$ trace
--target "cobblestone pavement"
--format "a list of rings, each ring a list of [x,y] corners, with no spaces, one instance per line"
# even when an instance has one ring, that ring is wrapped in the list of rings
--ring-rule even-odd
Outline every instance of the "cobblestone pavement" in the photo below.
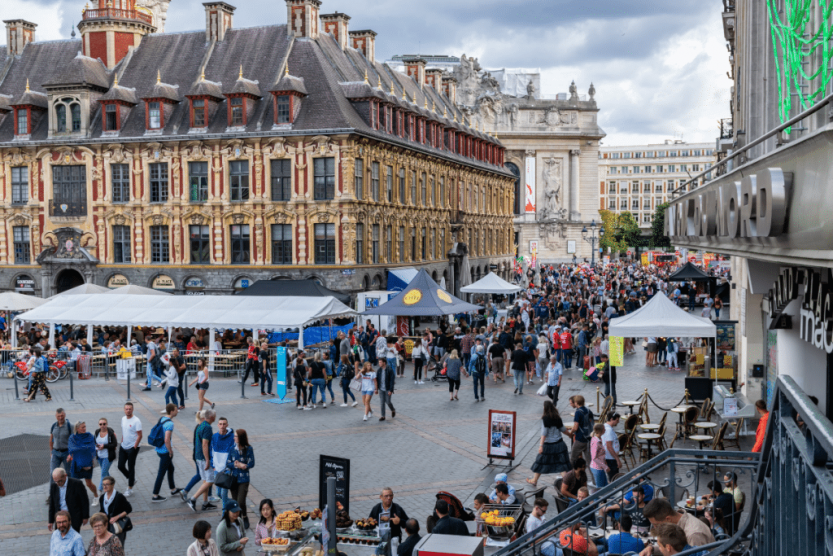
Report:
[[[487,419],[488,409],[512,410],[518,412],[516,469],[510,474],[510,482],[522,484],[535,457],[543,397],[535,395],[540,383],[525,386],[524,396],[514,396],[511,381],[497,385],[488,380],[485,403],[474,403],[471,381],[464,379],[459,402],[448,402],[447,384],[414,385],[413,380],[399,379],[393,400],[398,415],[379,423],[378,397],[373,400],[374,418],[364,423],[361,408],[340,408],[341,392],[336,387],[336,405],[312,411],[296,411],[295,405],[264,403],[257,388],[246,387],[247,399],[241,399],[241,387],[234,379],[213,379],[208,397],[217,404],[218,415],[226,417],[233,428],[246,428],[256,456],[248,502],[251,517],[261,498],[272,497],[279,511],[298,506],[311,509],[317,506],[319,453],[351,459],[351,514],[354,519],[366,516],[377,501],[381,487],[393,487],[396,501],[423,525],[433,506],[437,490],[451,491],[467,505],[492,482],[496,469],[486,466]],[[25,404],[14,399],[13,381],[0,378],[0,439],[22,434],[48,435],[56,407],[64,407],[70,422],[85,420],[92,431],[99,417],[106,417],[120,436],[119,425],[126,394],[124,385],[114,380],[75,381],[73,402],[67,380],[49,386],[55,401]],[[151,450],[145,448],[137,459],[137,482],[132,498],[134,531],[128,534],[126,554],[183,554],[192,541],[191,530],[196,519],[206,519],[216,527],[221,512],[193,514],[177,497],[155,504],[149,502],[159,460]],[[0,498],[0,554],[41,555],[48,553],[49,538],[45,500],[49,489],[46,475],[43,484]],[[647,387],[654,402],[666,408],[674,407],[683,396],[683,373],[644,368],[642,354],[627,356],[626,365],[618,370],[618,401],[637,398]],[[191,456],[196,392],[191,389],[186,409],[176,417],[173,443],[176,485],[184,486],[195,472]],[[134,382],[131,396],[147,435],[164,405],[163,391],[141,392]],[[579,370],[566,371],[558,405],[562,414],[571,412],[567,400],[572,394],[583,394],[595,410],[597,385],[583,381]],[[126,488],[126,479],[113,466],[119,492]],[[651,405],[652,420],[660,418],[660,410]],[[92,537],[90,527],[81,530],[86,542]],[[542,484],[552,484],[552,479],[542,478]],[[94,481],[98,484],[99,471],[96,467]]]

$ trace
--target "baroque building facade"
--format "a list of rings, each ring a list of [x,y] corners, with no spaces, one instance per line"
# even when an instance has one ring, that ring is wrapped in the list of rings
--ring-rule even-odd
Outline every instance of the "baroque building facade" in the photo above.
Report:
[[[259,279],[288,278],[314,279],[331,288],[347,292],[386,287],[386,269],[407,266],[422,267],[457,291],[464,256],[474,264],[509,275],[513,250],[512,215],[514,176],[504,168],[505,149],[496,138],[473,127],[454,101],[456,89],[451,78],[428,82],[396,72],[375,60],[375,31],[348,31],[349,15],[319,13],[319,0],[286,0],[288,24],[234,30],[234,7],[222,2],[205,3],[205,31],[163,35],[156,26],[164,23],[167,2],[119,0],[117,6],[102,1],[86,11],[79,26],[80,40],[35,42],[35,25],[23,20],[7,20],[7,45],[0,53],[0,286],[47,296],[85,282],[115,287],[129,283],[187,294],[228,293]]]
[[[452,71],[457,84],[457,103],[461,110],[470,117],[476,128],[495,134],[506,149],[506,166],[515,175],[514,231],[518,254],[527,258],[536,253],[537,261],[541,263],[571,261],[574,257],[591,259],[591,244],[582,240],[582,229],[593,221],[599,222],[598,182],[599,144],[605,133],[598,124],[598,107],[594,97],[596,92],[591,83],[587,95],[579,95],[576,83],[571,83],[568,93],[561,93],[545,99],[536,86],[541,76],[533,71],[522,76],[526,81],[526,95],[518,94],[519,84],[507,92],[489,70],[483,69],[477,59],[463,55]],[[509,70],[497,70],[504,74]]]

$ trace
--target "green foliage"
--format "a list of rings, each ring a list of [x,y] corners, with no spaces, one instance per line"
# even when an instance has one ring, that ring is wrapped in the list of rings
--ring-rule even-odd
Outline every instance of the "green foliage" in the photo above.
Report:
[[[651,246],[654,248],[667,248],[672,246],[671,242],[669,237],[665,235],[665,211],[670,205],[670,203],[664,203],[657,206],[655,212],[652,222],[652,231],[650,239]]]
[[[618,216],[617,229],[618,238],[625,246],[632,247],[638,247],[643,245],[643,238],[638,223],[631,213],[627,211],[622,213]]]

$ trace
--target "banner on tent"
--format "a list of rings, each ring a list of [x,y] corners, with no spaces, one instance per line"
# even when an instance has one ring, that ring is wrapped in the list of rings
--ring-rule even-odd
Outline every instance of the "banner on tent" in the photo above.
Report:
[[[624,365],[624,337],[609,337],[609,365],[615,367],[620,367]]]
[[[328,342],[332,339],[336,338],[339,331],[346,333],[354,326],[351,322],[343,326],[335,326],[331,327],[327,326],[304,328],[304,344],[307,346]],[[268,335],[268,343],[278,343],[280,342],[299,339],[299,333],[273,332]]]

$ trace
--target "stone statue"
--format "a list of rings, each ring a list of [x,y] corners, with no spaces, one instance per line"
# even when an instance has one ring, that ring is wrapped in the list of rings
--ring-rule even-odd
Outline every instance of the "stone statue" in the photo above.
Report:
[[[575,83],[575,81],[572,81],[570,86],[569,88],[570,96],[570,100],[578,100],[577,87]]]
[[[508,112],[509,118],[510,129],[514,129],[517,123],[519,112],[519,108],[517,104],[512,104],[509,108]]]
[[[534,100],[535,96],[536,89],[535,87],[532,79],[531,78],[526,88],[527,92],[527,100]]]
[[[562,187],[562,168],[560,160],[553,157],[545,160],[545,168],[543,174],[543,182],[546,202],[542,211],[542,220],[562,220],[566,218],[566,210],[561,207],[562,200],[560,194]]]
[[[136,6],[140,8],[144,8],[152,13],[153,17],[153,24],[157,29],[157,33],[164,33],[167,16],[170,0],[136,0]]]

